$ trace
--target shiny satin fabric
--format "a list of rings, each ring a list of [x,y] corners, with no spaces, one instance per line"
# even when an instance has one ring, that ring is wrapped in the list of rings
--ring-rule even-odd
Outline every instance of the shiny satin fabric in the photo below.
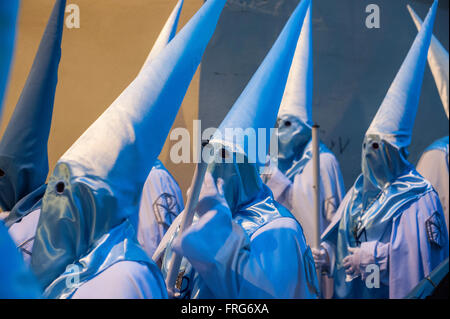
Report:
[[[161,295],[167,297],[164,280],[159,269],[154,262],[150,260],[142,248],[137,242],[134,228],[127,219],[119,225],[115,227],[93,244],[93,246],[86,255],[68,267],[65,272],[56,279],[44,290],[44,297],[55,299],[70,299],[80,286],[118,262],[123,261],[132,261],[142,263],[148,266],[155,278],[161,291]],[[157,289],[156,286],[151,288]],[[74,278],[77,278],[76,283]]]
[[[306,147],[311,140],[312,131],[301,119],[296,116],[288,114],[284,114],[278,116],[276,128],[278,128],[277,132],[278,144],[278,168],[285,174],[296,160],[297,162],[304,152]]]
[[[49,182],[42,204],[42,209],[36,234],[31,263],[31,267],[40,281],[42,287],[46,287],[45,296],[49,298],[69,298],[79,286],[67,286],[66,278],[75,275],[79,275],[80,285],[94,277],[117,262],[125,260],[140,262],[148,265],[158,278],[159,271],[137,242],[134,225],[127,219],[113,212],[118,210],[116,196],[108,191],[108,186],[94,179],[82,179],[72,178],[70,167],[64,164],[58,164]],[[67,266],[78,266],[79,273],[67,272]]]
[[[364,175],[360,175],[350,191],[351,196],[350,200],[346,202],[346,206],[342,208],[342,217],[338,225],[336,252],[336,267],[334,277],[336,290],[336,294],[342,296],[356,295],[360,298],[389,298],[388,286],[384,286],[379,289],[368,289],[363,280],[353,280],[350,282],[345,282],[346,273],[342,262],[345,257],[350,254],[348,247],[359,247],[362,242],[379,241],[386,233],[391,231],[393,220],[403,212],[404,208],[413,203],[426,193],[434,191],[432,186],[418,174],[412,166],[411,166],[394,180],[379,191],[378,195],[371,203],[368,207],[364,209],[363,204],[364,191],[363,187],[364,183]],[[326,234],[322,240],[329,240]],[[349,294],[352,290],[355,294]]]
[[[256,165],[248,162],[248,158],[244,156],[245,158],[244,163],[235,163],[237,155],[223,145],[223,149],[218,152],[216,156],[224,157],[231,163],[220,163],[214,162],[208,165],[208,169],[216,182],[220,177],[224,182],[224,196],[231,211],[233,221],[244,229],[249,238],[262,227],[272,222],[277,219],[284,217],[295,219],[289,211],[274,200],[272,193],[268,187],[261,182]],[[185,257],[183,259],[180,271],[183,275],[183,278],[179,285],[180,298],[213,298],[210,291],[196,271],[192,267]],[[171,239],[164,254],[162,266],[163,277],[167,275],[168,265],[173,253],[172,246],[173,242],[178,235],[178,229]],[[317,278],[311,278],[308,282],[312,286],[312,290],[318,289]],[[314,270],[314,263],[312,258],[304,263]],[[198,219],[198,215],[194,219],[195,224]]]
[[[61,45],[64,22],[65,0],[56,0],[55,4],[41,41],[28,77],[18,102],[0,143],[0,201],[0,205],[4,210],[11,211],[17,202],[40,187],[45,183],[49,171],[48,162],[47,146],[53,111],[55,93],[58,80],[58,69],[61,56]]]
[[[260,228],[279,218],[286,217],[293,218],[289,211],[274,201],[270,191],[264,184],[261,190],[252,202],[237,208],[233,212],[233,221],[242,227],[249,238]],[[184,275],[180,279],[177,286],[180,293],[179,299],[192,299],[215,298],[210,287],[206,286],[203,280],[187,260],[184,257],[179,271]],[[163,258],[162,269],[163,276],[167,276],[168,264],[171,259],[173,252],[172,248],[173,242],[178,235],[178,230],[169,242]],[[317,278],[310,278],[307,284],[312,285],[311,291],[318,291]],[[314,269],[314,260],[305,258],[307,266],[309,262],[310,268]],[[198,221],[198,216],[194,219],[194,223]]]
[[[365,136],[362,148],[362,158],[361,163],[363,179],[363,192],[362,199],[363,209],[366,209],[371,203],[387,185],[393,181],[412,165],[407,160],[408,152],[403,148],[399,149],[399,148],[391,144],[378,135],[371,134]]]
[[[403,149],[399,149],[395,146],[384,140],[379,136],[370,134],[365,137],[362,149],[362,173],[354,184],[352,198],[343,218],[351,218],[348,222],[347,230],[357,229],[355,236],[359,237],[362,230],[374,230],[377,234],[386,227],[385,223],[389,223],[398,211],[398,208],[402,206],[407,202],[415,199],[422,194],[432,189],[431,185],[421,176],[407,160],[407,152]]]
[[[446,50],[433,34],[431,41],[430,48],[428,54],[428,62],[434,78],[447,118],[449,117],[449,55]],[[422,22],[413,9],[408,5],[406,5],[414,22],[418,30],[421,30]]]
[[[14,207],[5,219],[4,222],[7,228],[11,227],[14,223],[18,222],[24,217],[35,210],[40,209],[42,205],[42,199],[45,193],[48,184],[45,184],[40,187],[20,200]]]
[[[318,294],[318,285],[314,263],[310,249],[306,244],[302,232],[301,226],[295,221],[287,210],[273,200],[270,196],[264,197],[264,190],[259,197],[250,205],[239,210],[232,219],[233,229],[227,238],[223,238],[215,242],[213,233],[218,232],[222,234],[229,225],[216,224],[210,225],[211,229],[202,229],[201,242],[211,239],[211,246],[199,253],[192,251],[193,247],[188,248],[191,257],[195,256],[203,272],[209,267],[218,269],[213,273],[208,275],[196,271],[188,261],[183,258],[183,266],[178,285],[182,298],[200,299],[223,298],[317,298]],[[235,242],[236,238],[246,243],[228,246],[227,241]],[[216,254],[216,245],[223,245]],[[222,253],[229,257],[221,259]],[[205,222],[204,218],[198,222]],[[198,257],[205,254],[204,258]],[[287,270],[283,273],[280,269]],[[212,218],[221,218],[216,216]]]
[[[292,162],[290,167],[284,172],[285,176],[291,180],[291,182],[293,182],[295,178],[295,176],[302,173],[304,168],[311,159],[312,161],[312,140],[310,140],[307,144],[303,152],[303,153],[299,159]],[[332,153],[323,143],[319,143],[319,154],[325,154],[327,153],[332,154]]]
[[[214,134],[211,140],[228,145],[235,151],[248,156],[251,163],[255,163],[259,166],[265,165],[267,151],[270,145],[272,129],[276,123],[276,119],[283,95],[303,22],[311,0],[302,0],[294,11],[271,49],[231,109]],[[244,138],[237,140],[235,134],[228,134],[230,129],[246,131],[248,129],[258,130],[258,134],[264,129],[265,136],[258,136],[255,143],[250,143],[248,139]]]
[[[139,203],[144,183],[162,147],[175,118],[190,82],[201,60],[204,51],[212,35],[226,0],[208,0],[194,16],[150,64],[145,67],[134,80],[113,103],[85,132],[59,160],[49,181],[43,200],[41,213],[34,242],[31,266],[43,287],[47,287],[65,271],[67,265],[77,262],[92,250],[97,242],[108,232],[128,219],[136,230],[137,226]],[[103,258],[94,259],[102,262],[109,254],[100,249],[95,253],[102,254]],[[95,265],[89,265],[95,269]]]
[[[233,212],[233,220],[244,229],[249,238],[262,227],[277,219],[284,217],[293,218],[289,211],[272,199],[270,190],[264,185],[259,195],[249,204],[244,206]],[[214,289],[206,285],[199,274],[195,270],[185,257],[179,270],[183,275],[179,282],[178,290],[180,293],[179,299],[204,299],[217,298],[214,294]],[[172,244],[175,239],[179,234],[176,232],[168,245],[163,259],[162,270],[163,276],[167,276],[168,263],[173,253]],[[307,283],[300,284],[311,285],[311,291],[318,291],[317,278],[309,278]],[[304,258],[306,266],[314,270],[314,263],[313,259],[308,259],[306,255]],[[198,220],[198,216],[193,221],[195,222]],[[307,251],[311,252],[308,247]]]
[[[231,211],[235,211],[239,207],[251,202],[258,194],[261,190],[263,186],[261,179],[260,180],[256,166],[248,163],[248,157],[242,154],[238,154],[234,152],[229,148],[222,144],[218,143],[213,143],[215,148],[217,151],[213,163],[209,164],[207,169],[212,175],[216,183],[219,178],[224,181],[224,196]],[[239,158],[241,162],[237,162]]]
[[[408,147],[411,143],[412,131],[418,107],[424,72],[426,64],[427,55],[431,40],[438,2],[435,1],[430,9],[428,14],[420,31],[417,35],[407,55],[389,89],[371,124],[368,129],[366,135],[378,135],[384,140],[400,149]]]
[[[229,149],[222,145],[223,148],[216,154],[216,161],[208,165],[208,169],[217,184],[219,178],[224,181],[224,196],[231,211],[233,219],[236,223],[244,228],[249,236],[250,236],[260,227],[266,224],[272,220],[281,216],[276,206],[271,192],[267,186],[263,184],[255,164],[248,163],[248,158],[243,154],[244,159],[243,163],[237,163],[236,159],[241,157]],[[219,163],[220,160],[229,161],[229,163]],[[289,212],[287,216],[291,216]]]
[[[0,121],[2,116],[3,103],[5,92],[7,88],[8,81],[15,40],[17,15],[19,6],[19,0],[0,1],[0,21],[2,21],[0,28]]]
[[[46,287],[65,271],[66,266],[76,262],[94,247],[95,243],[110,230],[124,222],[127,215],[132,216],[131,207],[120,207],[116,196],[107,184],[93,176],[79,178],[72,175],[73,168],[64,163],[58,163],[50,179],[43,199],[41,213],[36,234],[31,262],[31,266],[41,283],[42,287]],[[122,210],[124,215],[114,213]]]
[[[25,264],[22,257],[13,241],[10,237],[7,230],[3,225],[0,221],[0,250],[1,254],[0,263],[0,299],[27,299],[42,298],[42,291],[37,280]]]

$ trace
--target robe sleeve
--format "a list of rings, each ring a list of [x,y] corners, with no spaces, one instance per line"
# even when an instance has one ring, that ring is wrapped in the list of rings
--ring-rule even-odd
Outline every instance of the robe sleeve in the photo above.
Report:
[[[9,233],[16,245],[18,249],[22,254],[24,261],[27,266],[30,266],[33,246],[37,227],[40,215],[40,209],[38,209],[33,211],[29,214],[24,217],[18,222],[13,224],[9,229]]]
[[[151,272],[149,268],[145,265],[137,262],[129,261],[122,261],[113,265],[89,281],[83,284],[73,295],[71,299],[158,299],[167,298],[164,283],[160,282]]]
[[[444,218],[439,200],[435,192],[432,191],[425,194],[418,200],[408,206],[400,216],[394,220],[390,243],[389,258],[389,292],[390,298],[403,298],[424,278],[437,266],[448,257],[449,251],[447,231],[444,222]]]
[[[327,241],[323,241],[322,243],[321,241],[321,248],[323,248],[326,252],[328,256],[330,262],[328,272],[326,272],[326,275],[330,278],[332,278],[335,270],[336,258],[336,246],[331,242]]]
[[[243,228],[232,220],[229,208],[222,206],[217,206],[204,215],[175,241],[174,246],[175,250],[186,257],[212,292],[216,298],[314,298],[315,294],[311,292],[308,282],[311,286],[311,276],[317,282],[311,252],[302,256],[302,249],[306,251],[306,244],[302,241],[301,230],[297,222],[291,218],[279,218],[260,228],[250,239]]]
[[[389,257],[390,243],[384,243],[377,241],[362,242],[360,249],[362,250],[360,263],[364,270],[368,266],[374,264],[379,267],[380,275],[380,282],[385,285],[389,285],[389,269],[388,265]],[[366,273],[363,272],[363,281],[366,277]]]
[[[323,214],[327,222],[324,228],[326,228],[333,218],[342,200],[345,193],[343,178],[341,174],[339,165],[334,155],[330,154],[322,154],[320,158],[321,163],[321,177],[321,183],[323,206]]]
[[[152,257],[161,240],[173,221],[183,209],[183,200],[180,188],[171,175],[166,170],[153,168],[150,173],[148,178],[144,186],[141,199],[139,213],[139,220],[137,236],[139,242],[149,256]]]
[[[320,157],[320,233],[322,234],[332,220],[342,200],[343,194],[343,183],[338,164],[333,154],[322,153]],[[317,228],[314,213],[313,168],[312,160],[305,167],[302,173],[295,177],[292,189],[289,194],[292,209],[291,210],[304,229],[305,235],[309,244],[313,243],[316,236]]]
[[[291,211],[296,218],[301,224],[308,242],[312,243],[315,236],[316,229],[314,213],[313,179],[312,160],[305,165],[301,174],[297,174],[292,182],[276,167],[272,168],[273,172],[266,182],[267,185],[272,191],[276,200]],[[342,200],[344,193],[344,185],[338,162],[333,154],[325,153],[321,153],[320,158],[320,162],[321,215],[320,217],[321,223],[320,229],[322,233],[331,222]]]
[[[293,185],[291,181],[276,167],[272,167],[273,172],[266,182],[266,184],[271,190],[274,196],[275,200],[290,210],[292,209],[292,201],[291,203]]]

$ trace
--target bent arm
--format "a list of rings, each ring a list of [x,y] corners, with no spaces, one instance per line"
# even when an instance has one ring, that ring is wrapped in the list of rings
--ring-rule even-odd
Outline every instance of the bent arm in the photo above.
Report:
[[[200,218],[198,223],[194,225],[183,234],[173,248],[186,257],[217,298],[280,298],[313,297],[308,291],[305,272],[305,265],[301,250],[301,243],[298,239],[298,231],[296,222],[290,218],[280,218],[263,227],[253,235],[250,240],[242,227],[233,222],[228,208],[223,206],[216,206]]]

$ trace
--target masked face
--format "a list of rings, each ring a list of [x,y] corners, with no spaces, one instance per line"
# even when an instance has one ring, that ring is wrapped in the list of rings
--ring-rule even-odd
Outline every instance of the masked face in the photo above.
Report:
[[[407,155],[405,150],[400,150],[385,140],[379,135],[372,134],[365,137],[362,150],[362,170],[364,178],[364,189],[365,193],[377,193],[387,185],[396,179],[409,165],[406,159]]]
[[[279,160],[292,160],[297,157],[301,156],[305,147],[311,138],[311,129],[304,124],[296,116],[285,114],[280,116],[277,120],[278,136],[278,140]]]
[[[262,188],[262,182],[259,176],[257,168],[254,163],[248,163],[248,159],[244,156],[242,157],[244,160],[242,164],[240,160],[239,155],[225,148],[219,148],[216,153],[216,157],[213,163],[209,164],[208,169],[216,182],[220,177],[224,182],[224,192],[225,198],[233,214],[241,205],[249,203],[259,192]]]
[[[36,233],[31,264],[33,270],[44,288],[65,271],[66,266],[76,261],[85,254],[94,243],[123,219],[114,212],[120,211],[114,195],[110,193],[107,187],[89,182],[86,178],[80,181],[72,176],[70,168],[64,163],[56,165],[54,172],[50,178],[43,201],[42,210]]]

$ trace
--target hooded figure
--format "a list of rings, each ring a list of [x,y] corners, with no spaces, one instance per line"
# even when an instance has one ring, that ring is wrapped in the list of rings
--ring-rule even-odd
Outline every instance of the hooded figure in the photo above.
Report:
[[[416,115],[428,48],[430,43],[437,5],[435,1],[424,23],[365,136],[362,149],[362,173],[347,194],[339,208],[335,218],[322,237],[322,250],[313,250],[316,263],[327,269],[334,279],[334,297],[339,298],[403,298],[424,278],[448,256],[448,242],[442,209],[437,195],[430,183],[417,173],[414,168],[407,160],[407,148],[410,144],[414,120]]]
[[[311,5],[308,10],[297,46],[277,120],[278,134],[278,167],[274,166],[270,167],[270,174],[263,175],[263,179],[272,191],[276,200],[290,210],[304,228],[307,243],[312,244],[318,230],[315,224],[313,187],[312,134],[312,86],[313,82],[312,43]],[[320,191],[321,205],[320,228],[322,232],[331,221],[344,195],[344,189],[343,180],[338,162],[334,154],[321,142],[319,146],[320,156]]]
[[[58,79],[58,68],[61,56],[61,45],[66,0],[57,0],[55,4],[41,41],[28,77],[18,102],[0,143],[0,205],[3,210],[11,212],[5,221],[7,228],[34,210],[39,208],[41,199],[45,191],[45,183],[48,173],[48,163],[47,144],[50,131],[56,87]]]
[[[29,264],[31,257],[31,252],[42,200],[46,186],[45,182],[48,174],[48,161],[47,146],[50,130],[56,89],[58,78],[58,68],[61,56],[61,45],[64,22],[65,0],[57,0],[54,6],[42,38],[30,72],[16,107],[0,144],[0,171],[4,173],[0,179],[0,206],[9,213],[1,213],[11,236],[22,253],[25,263]]]
[[[38,283],[31,272],[25,265],[21,257],[2,222],[0,222],[0,257],[0,299],[19,299],[24,298],[28,299],[41,297],[41,292]],[[16,22],[19,1],[12,0],[10,1],[4,1],[0,2],[0,21],[2,21],[0,28],[0,110],[0,119],[2,108],[3,96],[7,82],[15,38]]]
[[[137,235],[138,240],[146,252],[150,258],[158,246],[165,233],[173,221],[183,209],[183,199],[180,187],[168,170],[166,169],[161,161],[157,159],[144,185],[140,202],[139,217],[139,221]],[[183,4],[183,0],[180,0],[172,12],[154,45],[141,70],[145,69],[148,64],[163,50],[172,39],[175,36],[179,18]]]
[[[166,298],[165,284],[158,268],[148,257],[136,240],[136,231],[140,198],[145,181],[160,152],[192,78],[199,64],[204,51],[213,33],[226,0],[208,0],[179,33],[137,77],[59,160],[49,181],[44,197],[31,260],[31,266],[41,285],[45,288],[44,295],[50,298]]]
[[[416,168],[419,173],[432,184],[439,196],[444,212],[448,233],[449,227],[449,137],[447,136],[439,139],[426,148],[419,161]],[[449,57],[448,53],[445,49],[433,35],[428,54],[428,62],[434,78],[447,118],[449,115]],[[418,30],[421,28],[422,22],[412,8],[408,5],[408,9]]]
[[[1,1],[0,6],[0,19],[1,23],[0,28],[0,120],[1,122],[3,101],[8,81],[15,40],[16,26],[17,15],[19,4],[19,0],[12,0],[8,1]]]
[[[175,216],[176,217],[183,207],[182,195],[178,185],[173,177],[165,168],[161,162],[157,160],[148,177],[144,187],[141,202],[141,207],[139,215],[138,234],[138,240],[149,256],[152,256],[154,250],[157,246],[165,231]],[[6,225],[10,227],[9,231],[19,249],[21,250],[26,263],[30,263],[34,238],[40,214],[40,209],[41,199],[45,190],[45,184],[37,191],[26,197],[19,204],[15,206],[11,214],[6,215],[5,221]],[[179,15],[181,11],[182,1],[180,1],[166,24],[152,49],[150,56],[156,57],[155,52],[160,52],[174,36]],[[143,68],[151,62],[151,59],[147,58]],[[65,11],[57,11],[61,15],[57,17],[62,19],[64,12]],[[62,29],[62,22],[60,26]]]
[[[181,236],[177,236],[178,222],[174,222],[167,235],[174,234],[169,240],[163,260],[162,271],[166,275],[173,251],[184,256],[177,282],[175,297],[186,298],[315,298],[318,294],[317,279],[311,252],[306,243],[301,226],[287,210],[275,201],[269,188],[263,184],[258,169],[264,164],[270,134],[266,134],[274,125],[302,24],[310,1],[303,0],[291,16],[281,34],[269,53],[210,141],[214,149],[213,161],[209,164],[196,211],[197,217],[192,226],[185,230]],[[239,135],[239,131],[251,134],[256,129],[266,131],[252,142]],[[254,146],[263,156],[255,157]]]

